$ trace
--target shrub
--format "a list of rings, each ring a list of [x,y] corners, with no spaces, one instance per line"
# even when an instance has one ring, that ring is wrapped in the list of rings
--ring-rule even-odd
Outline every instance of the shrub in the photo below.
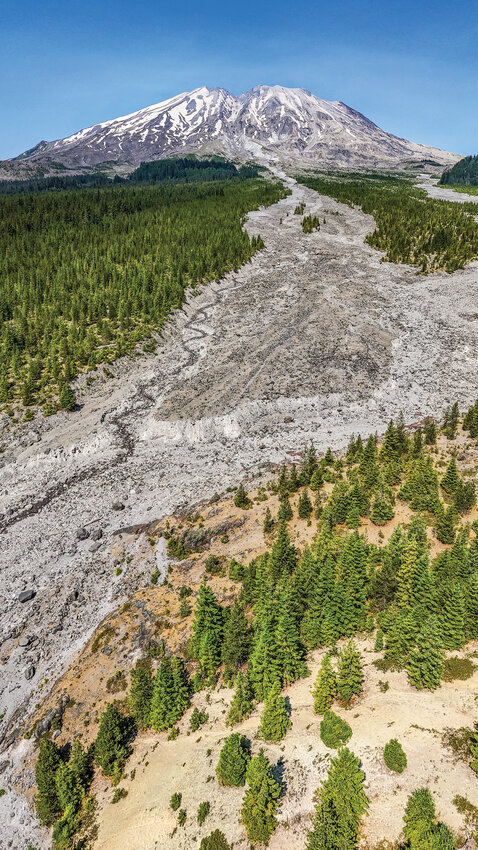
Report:
[[[186,810],[182,809],[178,812],[178,823],[180,827],[184,826],[186,821],[187,815]]]
[[[210,835],[202,839],[200,846],[200,850],[231,850],[231,848],[222,832],[218,829],[213,831]]]
[[[190,721],[190,727],[193,732],[197,731],[201,725],[208,721],[208,715],[205,711],[200,711],[195,707],[191,716]]]
[[[197,816],[197,820],[199,827],[203,824],[210,811],[210,804],[207,800],[199,804]]]
[[[392,739],[385,745],[384,752],[384,759],[385,763],[389,769],[397,773],[402,773],[407,765],[407,759],[406,755],[397,739]]]
[[[114,804],[118,803],[121,799],[125,798],[128,794],[127,790],[123,788],[116,788],[113,795],[112,802]]]
[[[326,710],[320,724],[320,736],[324,744],[330,748],[337,748],[346,743],[352,737],[352,731],[350,726],[340,717],[330,710]]]
[[[246,770],[250,757],[245,738],[238,733],[231,733],[226,739],[221,751],[219,760],[216,770],[216,774],[219,784],[225,786],[243,786],[245,783]]]
[[[173,811],[177,811],[181,805],[182,795],[180,792],[176,792],[171,796],[170,803],[170,807]]]

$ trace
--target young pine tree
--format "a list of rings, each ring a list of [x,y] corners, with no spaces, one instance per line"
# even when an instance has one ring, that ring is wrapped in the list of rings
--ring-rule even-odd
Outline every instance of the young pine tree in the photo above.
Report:
[[[322,660],[313,691],[314,701],[314,711],[318,714],[322,714],[330,708],[337,695],[337,682],[335,673],[332,667],[330,656],[327,653]]]
[[[234,671],[247,659],[250,647],[251,638],[250,631],[244,612],[244,605],[236,599],[226,617],[224,628],[224,636],[222,650],[222,660],[228,671]]]
[[[96,762],[101,768],[104,774],[110,776],[122,768],[129,754],[128,740],[130,732],[129,724],[125,718],[112,703],[108,703],[101,717],[97,736],[94,745],[94,757]]]
[[[49,826],[54,822],[60,813],[61,809],[55,780],[56,774],[62,762],[59,750],[55,743],[48,739],[43,739],[35,767],[35,774],[38,793],[35,799],[35,804],[38,816],[42,824]]]
[[[439,625],[436,617],[430,616],[421,631],[417,642],[418,646],[416,650],[411,652],[407,665],[407,670],[410,682],[417,689],[427,688],[433,690],[439,687],[443,671],[444,661],[443,648]]]
[[[259,731],[260,736],[266,741],[271,742],[278,742],[284,737],[287,731],[292,726],[288,716],[285,701],[280,692],[280,684],[277,679],[270,689],[266,697],[263,712],[261,716]]]
[[[437,511],[436,524],[436,536],[439,541],[445,544],[453,544],[455,539],[455,531],[456,515],[454,507],[451,506],[444,510],[440,502],[439,510]]]
[[[251,714],[253,706],[251,690],[248,679],[240,670],[236,678],[236,689],[227,717],[227,724],[232,726],[241,722]]]
[[[223,638],[224,620],[224,613],[222,608],[218,603],[213,592],[204,579],[199,590],[195,610],[195,615],[192,627],[191,649],[194,657],[198,660],[201,652],[205,656],[204,636],[207,637],[206,643],[216,667],[220,664]]]
[[[245,785],[246,770],[250,757],[245,738],[237,733],[233,733],[227,737],[221,750],[218,764],[216,768],[216,774],[219,784],[225,786],[241,786]]]
[[[318,794],[320,802],[317,807],[312,830],[308,837],[307,850],[355,850],[361,817],[368,809],[368,800],[364,791],[364,783],[365,775],[360,766],[360,761],[345,746],[331,762],[327,779],[322,785]]]
[[[432,796],[427,788],[421,788],[412,793],[408,800],[404,816],[404,832],[408,847],[412,850],[426,850],[430,848],[438,850],[454,850],[455,844],[453,833],[443,824],[437,822],[435,806]]]
[[[362,691],[364,678],[361,663],[361,656],[351,639],[343,648],[340,653],[338,664],[337,683],[337,690],[339,699],[348,705],[355,695],[359,695]]]
[[[290,502],[289,498],[286,494],[281,500],[278,512],[278,520],[279,522],[283,521],[288,522],[293,518],[293,511]]]
[[[251,501],[248,496],[242,483],[238,487],[235,494],[234,499],[234,505],[239,508],[246,509],[251,506]]]
[[[273,531],[274,525],[274,521],[269,507],[267,507],[266,510],[263,523],[263,530],[264,534],[269,534]]]
[[[445,475],[441,482],[442,489],[449,495],[453,495],[458,485],[460,478],[455,458],[452,457],[447,467]]]
[[[65,383],[62,387],[60,391],[59,398],[59,403],[61,408],[69,412],[73,411],[76,406],[76,397],[75,393],[69,384]]]
[[[275,584],[281,578],[286,578],[294,572],[297,564],[297,558],[295,549],[291,544],[285,520],[281,520],[279,524],[278,531],[272,549],[269,561],[269,567],[271,578]]]
[[[304,489],[299,499],[298,504],[298,514],[299,518],[305,519],[309,519],[312,513],[313,507],[309,497],[307,489]]]
[[[131,673],[131,685],[128,697],[129,709],[138,727],[144,729],[148,728],[149,724],[150,716],[151,701],[153,692],[153,681],[151,671],[151,665],[149,660],[138,660]]]
[[[262,749],[258,755],[247,764],[246,779],[249,787],[244,796],[241,814],[249,841],[267,844],[277,825],[276,813],[277,809],[277,801],[280,794],[280,786],[273,776],[271,766]]]

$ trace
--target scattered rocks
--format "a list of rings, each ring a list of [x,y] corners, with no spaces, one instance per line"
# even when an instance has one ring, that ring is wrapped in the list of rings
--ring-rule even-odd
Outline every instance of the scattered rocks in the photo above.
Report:
[[[104,646],[101,650],[102,653],[109,656],[110,655],[112,654],[113,650],[110,646]]]
[[[29,590],[25,590],[21,592],[18,596],[18,600],[20,603],[24,603],[31,600],[35,597],[36,594],[34,590],[30,589]]]

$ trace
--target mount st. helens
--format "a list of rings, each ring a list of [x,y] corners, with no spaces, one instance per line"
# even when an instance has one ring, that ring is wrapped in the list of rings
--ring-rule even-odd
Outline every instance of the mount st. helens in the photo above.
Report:
[[[324,101],[304,89],[260,85],[237,97],[223,89],[201,87],[119,118],[99,123],[65,138],[50,142],[43,141],[17,158],[15,166],[46,166],[50,163],[60,163],[69,168],[90,167],[107,162],[131,164],[177,154],[196,153],[221,154],[235,158],[268,161],[315,163],[342,165],[367,165],[426,162],[439,166],[453,165],[459,157],[436,148],[414,143],[385,132],[362,114],[343,103]]]

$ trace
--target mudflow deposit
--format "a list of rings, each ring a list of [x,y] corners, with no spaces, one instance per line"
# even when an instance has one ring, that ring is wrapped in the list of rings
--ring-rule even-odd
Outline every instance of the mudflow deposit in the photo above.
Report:
[[[25,715],[41,698],[109,610],[117,606],[139,582],[133,562],[115,577],[117,531],[165,516],[181,505],[191,505],[225,487],[255,477],[270,464],[289,458],[312,439],[319,450],[344,448],[351,434],[385,429],[388,420],[403,411],[406,423],[419,422],[426,414],[441,415],[446,404],[458,400],[462,409],[475,400],[478,317],[476,306],[477,262],[462,271],[421,276],[409,267],[380,262],[382,255],[363,242],[375,225],[372,218],[295,183],[293,179],[279,173],[293,193],[272,207],[249,214],[248,233],[262,235],[266,247],[237,272],[201,289],[170,321],[155,355],[115,363],[115,377],[106,381],[98,369],[90,386],[81,378],[80,408],[72,414],[61,413],[8,430],[3,422],[0,493],[1,645],[2,785],[7,786],[11,770],[22,763],[28,743],[15,733]],[[26,802],[19,800],[13,812],[10,794],[0,799],[1,847],[19,847],[35,835]],[[159,546],[140,559],[145,585],[154,568],[166,571],[165,551]],[[304,201],[307,213],[320,215],[321,231],[305,235],[294,207]]]

